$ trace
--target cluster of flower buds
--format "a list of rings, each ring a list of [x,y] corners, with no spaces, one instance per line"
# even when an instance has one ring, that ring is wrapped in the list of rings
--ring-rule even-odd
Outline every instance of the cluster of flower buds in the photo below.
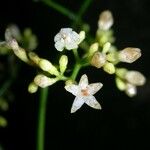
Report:
[[[136,86],[141,86],[145,84],[146,80],[144,76],[144,75],[137,71],[131,70],[133,71],[128,71],[127,69],[123,68],[118,68],[116,71],[116,84],[119,90],[124,91],[125,91],[126,94],[130,97],[132,97],[136,95],[137,94],[137,90]]]

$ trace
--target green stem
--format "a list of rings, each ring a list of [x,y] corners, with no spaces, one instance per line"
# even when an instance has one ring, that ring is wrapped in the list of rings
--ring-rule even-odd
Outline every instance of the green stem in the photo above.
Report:
[[[77,18],[75,14],[73,12],[59,4],[51,0],[42,0],[43,4],[44,2],[45,4],[59,12],[65,16],[66,16],[70,19],[72,20],[76,20]]]
[[[39,110],[38,118],[38,122],[37,135],[37,150],[44,150],[45,134],[45,128],[46,112],[46,106],[48,94],[48,87],[44,88],[42,88],[40,94]]]
[[[78,73],[80,70],[82,66],[78,63],[76,63],[73,70],[71,77],[72,80],[75,80],[78,74]]]

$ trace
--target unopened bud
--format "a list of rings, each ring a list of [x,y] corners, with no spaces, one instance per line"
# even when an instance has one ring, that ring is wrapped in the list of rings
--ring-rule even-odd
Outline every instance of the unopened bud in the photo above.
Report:
[[[59,80],[55,78],[49,78],[46,76],[42,74],[38,74],[40,75],[37,75],[34,79],[35,84],[41,87],[42,88],[44,88],[53,84]]]
[[[102,51],[104,53],[106,53],[110,50],[111,44],[112,43],[108,42],[104,44]]]
[[[106,55],[97,51],[98,52],[95,52],[91,60],[91,65],[96,67],[97,68],[101,68],[103,65],[104,67],[104,65],[106,62]]]
[[[141,50],[138,48],[133,48],[130,47],[126,48],[119,52],[119,60],[122,62],[132,63],[137,60],[137,59],[141,57]]]
[[[137,86],[141,86],[145,84],[146,80],[144,76],[144,75],[137,71],[128,71],[126,74],[125,79],[130,83]]]
[[[113,17],[111,12],[109,10],[105,10],[107,11],[104,11],[100,14],[98,24],[99,29],[103,30],[107,30],[110,29],[111,25],[112,27],[114,20],[113,22]]]
[[[68,57],[66,55],[62,55],[59,61],[60,68],[60,72],[63,74],[65,71],[67,67],[68,61]]]
[[[40,59],[39,63],[39,67],[43,70],[49,72],[50,74],[58,76],[59,74],[59,73],[56,67],[54,65],[53,66],[51,62],[45,59]]]
[[[89,54],[87,55],[92,56],[93,56],[93,55],[97,50],[98,52],[99,44],[98,43],[94,43],[90,46],[89,50]]]
[[[135,96],[137,94],[137,90],[136,86],[135,86],[131,84],[127,84],[126,86],[126,90],[125,91],[128,96],[131,97]]]
[[[7,42],[9,43],[7,43],[9,48],[14,49],[12,50],[17,51],[19,48],[19,46],[16,40],[14,39],[11,40]]]
[[[85,38],[85,31],[81,31],[79,34],[80,42],[78,43],[81,43]]]
[[[33,52],[29,52],[28,57],[29,55],[30,60],[34,62],[34,63],[38,65],[40,60],[39,56],[35,53]]]
[[[38,86],[33,82],[31,82],[28,87],[28,91],[29,93],[33,93],[37,92],[38,88]]]
[[[124,91],[126,88],[126,83],[124,81],[117,77],[116,79],[116,83],[117,87],[120,91]]]
[[[128,70],[124,68],[117,68],[116,71],[116,75],[122,79],[125,79],[125,76]]]
[[[104,68],[103,66],[104,71],[110,74],[114,74],[115,72],[115,66],[111,63],[107,62],[106,64],[105,62]]]

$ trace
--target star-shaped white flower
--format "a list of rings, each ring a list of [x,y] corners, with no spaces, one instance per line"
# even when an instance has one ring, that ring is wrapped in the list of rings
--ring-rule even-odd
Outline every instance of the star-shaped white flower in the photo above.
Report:
[[[74,49],[78,48],[78,46],[80,42],[80,38],[79,34],[78,34],[70,28],[62,28],[58,34],[56,34],[55,38],[54,36],[55,48],[59,51],[63,51],[64,47],[65,48],[68,50]]]
[[[80,107],[81,109],[81,106],[85,103],[91,107],[97,109],[101,109],[101,106],[93,95],[102,88],[103,84],[101,83],[96,83],[88,84],[88,80],[87,75],[83,74],[81,78],[78,85],[74,84],[70,84],[65,86],[65,89],[69,92],[76,96],[72,105],[71,112],[72,113],[76,112]]]

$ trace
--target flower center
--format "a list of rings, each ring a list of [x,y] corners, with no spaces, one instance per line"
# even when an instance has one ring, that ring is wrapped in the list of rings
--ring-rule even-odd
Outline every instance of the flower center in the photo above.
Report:
[[[88,89],[81,89],[81,92],[83,96],[88,96],[89,94]]]

